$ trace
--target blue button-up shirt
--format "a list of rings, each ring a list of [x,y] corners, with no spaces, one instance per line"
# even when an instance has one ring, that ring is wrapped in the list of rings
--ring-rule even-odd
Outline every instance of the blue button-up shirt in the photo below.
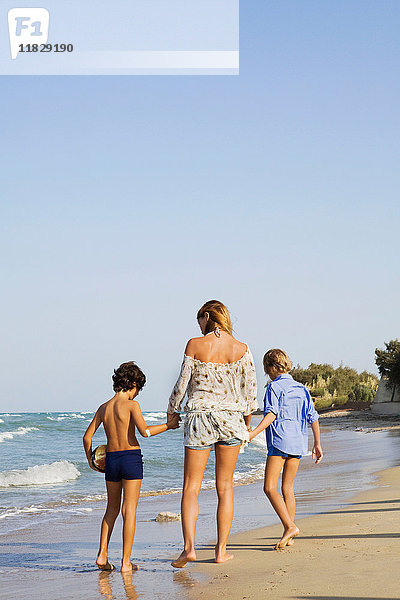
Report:
[[[273,446],[285,453],[295,455],[305,455],[308,451],[308,438],[307,423],[311,424],[319,418],[308,389],[304,385],[294,380],[290,374],[283,374],[267,385],[264,401],[264,415],[270,412],[275,414],[276,418],[266,431],[267,448]]]

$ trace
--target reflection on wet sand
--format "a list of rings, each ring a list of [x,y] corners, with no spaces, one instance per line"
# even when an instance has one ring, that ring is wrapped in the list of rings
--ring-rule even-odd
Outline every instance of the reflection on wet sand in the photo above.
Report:
[[[173,576],[173,582],[181,585],[186,588],[191,588],[199,583],[200,582],[196,579],[187,571],[179,570],[181,571],[174,571]]]
[[[113,592],[112,586],[113,582],[117,583],[116,577],[115,573],[109,571],[107,572],[104,571],[99,573],[99,578],[98,582],[99,586],[99,590],[102,596],[107,600],[116,600],[116,597]],[[120,573],[119,575],[122,577],[124,590],[125,590],[126,600],[138,600],[138,595],[136,589],[133,583],[133,573]]]
[[[107,600],[126,600],[138,600],[139,596],[133,581],[134,573],[119,573],[108,571],[103,571],[99,573],[98,582],[99,591],[103,598]],[[192,574],[186,571],[176,571],[171,573],[174,583],[187,589],[199,584],[199,577],[195,578]],[[125,594],[125,599],[121,591],[120,581],[119,577],[121,577],[123,582],[123,587]]]
[[[133,584],[133,573],[121,573],[121,574],[123,581],[127,600],[137,600],[138,596],[135,586]]]

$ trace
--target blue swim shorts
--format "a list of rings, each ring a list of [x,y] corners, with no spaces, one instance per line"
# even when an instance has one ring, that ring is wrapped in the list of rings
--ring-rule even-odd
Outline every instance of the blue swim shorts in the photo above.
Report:
[[[274,446],[270,446],[269,448],[268,446],[268,451],[267,455],[270,456],[279,456],[285,458],[295,458],[300,459],[303,457],[300,455],[294,455],[283,452],[275,447]]]
[[[239,439],[235,437],[232,437],[232,438],[225,440],[217,442],[214,444],[212,444],[204,446],[196,446],[186,445],[185,447],[190,449],[201,450],[210,449],[214,447],[214,445],[232,446],[236,446],[242,444],[242,440]]]
[[[143,479],[143,461],[142,454],[140,449],[128,450],[111,452],[107,452],[106,456],[105,473],[105,480],[112,482],[119,482],[123,479],[130,480]]]

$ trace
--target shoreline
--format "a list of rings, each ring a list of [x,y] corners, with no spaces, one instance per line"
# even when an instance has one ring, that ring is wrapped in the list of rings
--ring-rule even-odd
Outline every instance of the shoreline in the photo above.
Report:
[[[297,521],[300,533],[293,546],[281,551],[275,551],[274,546],[283,531],[280,523],[231,535],[228,549],[235,554],[235,559],[219,566],[213,562],[213,544],[203,546],[197,553],[197,562],[192,565],[188,574],[207,577],[206,583],[193,583],[188,596],[190,600],[208,600],[215,597],[224,598],[228,600],[261,599],[267,594],[269,599],[289,600],[308,598],[316,600],[351,599],[356,600],[371,598],[377,600],[400,599],[400,585],[397,578],[392,575],[400,570],[400,535],[398,518],[400,509],[400,465],[374,473],[376,480],[372,488],[357,494],[341,508],[302,518]]]
[[[377,431],[371,436],[370,419],[365,419],[360,429],[361,420],[347,414],[330,419],[322,419],[325,432],[325,459],[317,468],[307,456],[297,478],[296,494],[298,501],[297,518],[302,529],[300,537],[289,551],[267,554],[282,533],[276,515],[263,494],[261,483],[235,486],[235,517],[230,538],[236,558],[225,565],[214,565],[210,540],[214,536],[216,499],[215,489],[202,490],[200,494],[200,512],[197,535],[199,562],[179,571],[171,568],[170,563],[181,551],[181,524],[177,521],[158,523],[154,520],[159,512],[179,512],[180,494],[168,494],[146,497],[139,504],[133,558],[141,566],[126,586],[119,571],[109,574],[99,572],[94,564],[98,543],[99,527],[105,503],[94,504],[88,513],[59,512],[60,518],[31,524],[12,532],[0,535],[0,572],[9,600],[20,598],[28,594],[32,600],[46,600],[52,598],[54,589],[58,590],[57,600],[79,597],[85,588],[85,600],[100,600],[104,598],[118,600],[154,599],[171,600],[190,594],[190,600],[207,600],[215,597],[214,589],[221,585],[221,595],[231,580],[230,571],[242,571],[243,583],[251,587],[253,578],[257,582],[258,575],[251,570],[261,556],[262,577],[249,594],[234,595],[240,588],[236,581],[226,600],[262,599],[267,589],[269,598],[274,587],[267,588],[269,575],[279,579],[280,562],[297,553],[296,563],[286,570],[289,574],[313,562],[318,565],[318,549],[303,550],[311,535],[320,535],[305,525],[335,510],[339,512],[350,507],[358,493],[377,489],[372,474],[399,466],[400,436],[398,431]],[[110,546],[110,559],[118,568],[121,550],[121,522],[119,518]],[[243,569],[239,564],[253,554],[256,561]],[[161,584],[160,595],[155,594],[154,577]],[[386,421],[386,426],[397,428],[398,420]],[[305,586],[303,598],[312,597]],[[358,599],[356,594],[336,597]],[[306,556],[314,554],[316,559],[310,562]],[[280,599],[285,591],[278,587]],[[272,562],[279,563],[271,572]],[[332,595],[318,598],[336,598]]]

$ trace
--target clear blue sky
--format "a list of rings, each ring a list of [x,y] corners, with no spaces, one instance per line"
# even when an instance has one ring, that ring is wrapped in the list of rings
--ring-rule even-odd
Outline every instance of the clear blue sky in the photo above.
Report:
[[[4,77],[1,81],[1,199],[0,250],[2,269],[0,366],[0,410],[91,410],[111,395],[111,370],[125,360],[135,359],[149,377],[141,396],[143,409],[163,409],[178,372],[186,339],[198,333],[195,314],[201,304],[212,297],[223,300],[231,310],[238,338],[248,343],[255,356],[262,399],[262,354],[270,347],[284,347],[295,363],[326,362],[374,371],[374,348],[399,335],[400,318],[399,243],[399,119],[400,5],[399,1],[241,0],[240,73],[238,77],[198,76],[118,77]]]

